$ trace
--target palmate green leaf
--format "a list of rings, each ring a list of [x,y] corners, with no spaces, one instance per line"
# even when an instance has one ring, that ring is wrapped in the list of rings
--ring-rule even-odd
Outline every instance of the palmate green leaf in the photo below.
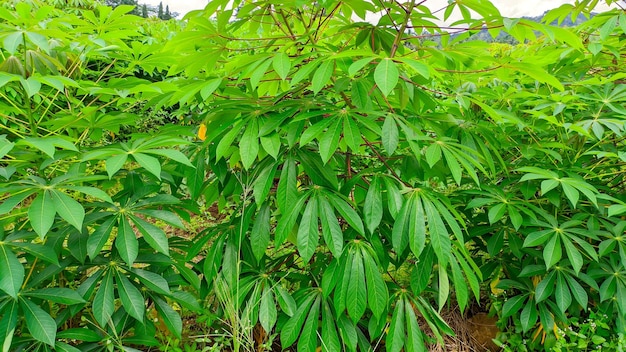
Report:
[[[0,244],[0,289],[13,298],[16,299],[21,288],[24,278],[24,268],[15,255],[6,244]]]
[[[356,61],[349,66],[348,73],[350,77],[353,77],[374,59],[373,57],[367,57]]]
[[[557,277],[555,289],[554,294],[557,305],[561,311],[561,312],[565,312],[572,302],[572,297],[568,286],[566,281],[563,277],[563,274],[558,274]]]
[[[408,58],[401,58],[400,61],[408,65],[412,68],[419,74],[423,77],[427,79],[430,78],[430,70],[428,66],[422,62]]]
[[[546,265],[546,269],[548,269],[556,264],[560,260],[562,256],[562,252],[560,236],[556,235],[551,238],[546,244],[545,248],[543,250],[543,257]]]
[[[268,58],[263,62],[259,65],[257,67],[252,73],[250,76],[250,84],[253,90],[257,88],[258,87],[261,80],[269,68],[272,64],[272,60]]]
[[[130,316],[136,319],[140,322],[143,322],[145,309],[144,299],[141,293],[125,276],[121,275],[119,271],[116,271],[116,277],[117,291],[123,307]]]
[[[302,168],[303,168],[305,173],[315,185],[323,186],[335,191],[338,189],[339,185],[338,175],[330,168],[324,166],[319,155],[312,152],[307,152],[300,150],[298,154]]]
[[[123,167],[126,162],[128,158],[128,154],[124,153],[120,153],[122,154],[115,155],[107,159],[106,160],[105,164],[105,168],[110,179]]]
[[[19,242],[11,242],[4,244],[13,248],[20,249],[17,251],[23,251],[32,255],[38,258],[47,262],[58,266],[59,264],[57,254],[53,248],[44,244],[39,243]]]
[[[388,178],[383,179],[385,187],[387,194],[387,203],[388,209],[392,217],[395,219],[400,211],[404,203],[404,199],[400,191],[394,181],[393,181]]]
[[[339,315],[337,323],[340,334],[345,346],[348,351],[356,351],[358,340],[357,328],[347,316],[342,314],[343,315]]]
[[[38,234],[41,239],[43,239],[53,225],[56,212],[53,198],[49,191],[46,190],[38,195],[31,204],[28,211],[28,217],[31,223],[32,229]]]
[[[274,294],[270,287],[266,285],[263,290],[260,301],[259,312],[259,321],[261,325],[266,332],[271,332],[277,320],[277,314],[276,303],[274,299]]]
[[[318,137],[319,148],[319,152],[321,157],[324,164],[326,164],[334,154],[338,147],[342,129],[341,120],[337,118],[329,127],[327,131],[320,137]]]
[[[4,200],[0,205],[0,215],[5,214],[11,211],[12,210],[25,199],[27,198],[35,192],[34,190],[30,190],[28,191],[24,191],[18,194],[12,196]]]
[[[408,245],[408,228],[410,225],[410,220],[413,210],[414,202],[409,199],[403,205],[399,213],[396,217],[393,227],[392,232],[392,245],[396,253],[401,253],[405,250]]]
[[[536,324],[538,317],[538,313],[535,305],[533,301],[528,301],[522,310],[520,314],[520,320],[522,324],[522,328],[524,332],[528,331]]]
[[[115,246],[117,249],[120,256],[124,261],[124,262],[130,266],[132,266],[139,252],[139,244],[135,234],[126,216],[122,215],[119,219],[118,226],[118,231],[117,236],[115,240]]]
[[[610,217],[622,214],[626,212],[626,205],[622,204],[614,204],[610,206],[609,206],[607,215]],[[0,213],[1,215],[1,211]]]
[[[426,160],[430,168],[432,168],[435,164],[441,160],[442,156],[442,152],[440,144],[436,143],[433,143],[426,149],[425,154]]]
[[[83,186],[65,186],[66,189],[79,192],[84,194],[95,198],[101,200],[111,203],[113,203],[113,201],[109,195],[104,191],[100,189],[95,187]]]
[[[508,63],[507,66],[512,68],[522,73],[527,75],[537,81],[548,84],[556,88],[561,91],[564,91],[564,86],[555,76],[551,75],[546,71],[542,68],[536,65],[526,62],[521,63]]]
[[[554,312],[554,310],[549,309],[549,308],[545,303],[543,304],[539,304],[539,315],[543,330],[546,331],[552,331],[554,328],[555,321],[554,320],[554,316],[556,312]]]
[[[459,304],[459,308],[461,312],[464,312],[469,300],[469,294],[467,284],[464,277],[459,264],[455,260],[451,260],[450,263],[452,275],[454,291],[456,298],[457,303]]]
[[[181,152],[177,150],[171,149],[150,149],[142,151],[145,153],[162,156],[175,161],[181,164],[191,167],[195,167],[187,157],[186,155]]]
[[[264,168],[258,175],[254,182],[253,187],[253,193],[256,204],[263,204],[267,198],[274,183],[275,176],[278,164],[272,164]]]
[[[147,215],[147,216],[157,220],[162,221],[172,226],[176,227],[180,229],[186,229],[185,224],[181,221],[180,217],[172,212],[164,210],[152,209],[142,209],[134,212],[140,214]]]
[[[556,187],[560,184],[559,180],[555,179],[547,179],[541,182],[541,194],[544,195],[548,193],[548,192]]]
[[[62,352],[81,352],[81,350],[73,346],[63,342],[57,341],[56,342],[54,347],[55,349],[55,351]]]
[[[388,58],[384,58],[377,66],[374,72],[374,80],[384,96],[388,96],[393,90],[397,84],[399,79],[399,72],[395,64],[392,59]]]
[[[298,338],[297,349],[298,351],[311,352],[315,352],[317,347],[317,332],[319,316],[321,298],[319,295],[311,307],[310,311],[302,329],[302,332],[299,339]]]
[[[320,61],[318,60],[314,60],[304,65],[299,68],[299,69],[293,76],[291,80],[291,84],[294,85],[298,84],[300,82],[306,78],[308,78],[313,71],[320,65]]]
[[[350,149],[355,152],[358,152],[363,141],[361,137],[361,133],[358,126],[354,120],[349,117],[345,117],[343,125],[343,137]]]
[[[83,264],[87,258],[87,240],[89,239],[89,235],[87,231],[83,232],[79,232],[76,230],[72,230],[67,240],[67,245],[69,250],[73,257]],[[58,263],[57,255],[53,248],[46,247],[41,245],[39,249],[45,248],[45,251],[37,251],[37,255],[41,254],[45,255],[49,258],[48,261],[56,265],[60,265]],[[43,259],[45,257],[39,257]]]
[[[18,302],[17,300],[10,300],[3,304],[0,310],[0,314],[2,314],[2,318],[0,320],[0,346],[3,346],[3,351],[8,351],[11,345],[17,324],[19,315]]]
[[[220,86],[222,82],[222,78],[216,78],[207,81],[200,91],[200,94],[203,100],[207,100],[215,91]]]
[[[101,327],[107,326],[112,315],[115,309],[114,302],[114,292],[113,279],[111,271],[107,271],[102,280],[92,302],[92,308],[95,319]]]
[[[169,285],[166,279],[161,275],[154,273],[150,271],[136,268],[132,268],[131,273],[135,275],[138,279],[141,284],[158,294],[164,295],[168,295],[168,296],[172,294],[170,290]]]
[[[57,333],[57,338],[62,339],[70,339],[82,341],[87,342],[99,342],[103,338],[93,330],[86,328],[71,328],[69,329],[65,329]]]
[[[342,256],[342,257],[331,260],[328,266],[324,270],[322,276],[320,288],[322,289],[322,293],[324,298],[328,298],[330,294],[337,285],[343,272],[340,272],[339,268],[343,269],[345,265],[346,256]]]
[[[545,300],[552,295],[554,291],[554,287],[555,275],[553,270],[540,282],[537,285],[535,289],[535,302],[539,303]]]
[[[82,232],[82,226],[85,215],[85,211],[81,204],[66,194],[57,190],[52,190],[52,195],[53,203],[57,213],[64,219],[78,230]]]
[[[294,206],[284,215],[280,218],[276,227],[275,236],[274,241],[276,246],[280,246],[290,235],[295,225],[301,210],[305,204],[307,197],[303,196],[296,201]]]
[[[96,227],[96,229],[89,237],[87,243],[87,251],[90,258],[93,259],[98,255],[108,240],[113,229],[117,221],[117,217],[111,217],[106,220],[100,225]]]
[[[165,324],[169,331],[173,333],[177,338],[181,338],[182,334],[183,325],[182,320],[180,316],[166,301],[162,299],[157,297],[153,297],[155,304],[155,306],[162,320]]]
[[[502,308],[502,314],[503,318],[509,317],[517,313],[522,306],[526,300],[526,296],[524,295],[516,295],[518,296],[511,297],[507,299]]]
[[[24,295],[54,302],[67,305],[77,304],[86,302],[81,295],[72,289],[66,288],[52,287],[54,288],[44,288],[31,291],[24,293]]]
[[[363,211],[365,223],[367,228],[370,233],[374,233],[379,224],[382,219],[383,213],[382,191],[379,177],[373,177],[370,183],[363,206]]]
[[[399,131],[395,120],[392,115],[386,115],[382,128],[381,138],[382,144],[388,156],[390,156],[394,154],[399,144]]]
[[[528,235],[524,241],[523,247],[532,247],[540,245],[547,241],[553,234],[554,236],[554,230],[550,229],[549,230],[545,230],[533,232]]]
[[[565,248],[566,253],[569,260],[575,273],[578,274],[583,266],[584,262],[582,255],[567,236],[563,236],[562,241]]]
[[[299,140],[300,145],[303,146],[309,143],[316,138],[318,138],[323,132],[333,122],[336,120],[328,118],[329,119],[324,119],[311,125],[311,126],[306,128]]]
[[[275,297],[282,311],[290,317],[294,315],[297,309],[296,303],[292,296],[280,285],[275,285],[274,290],[276,293]]]
[[[132,156],[138,164],[156,177],[160,180],[161,178],[161,165],[160,161],[156,158],[143,153],[131,153]]]
[[[438,270],[438,285],[439,283],[438,291],[438,295],[437,299],[439,307],[440,312],[443,308],[447,300],[450,295],[450,284],[447,271],[445,267],[439,265]]]
[[[569,286],[571,293],[573,297],[583,309],[583,310],[587,310],[588,300],[588,295],[586,291],[572,276],[568,275],[564,275],[565,278]]]
[[[299,227],[297,237],[297,247],[301,257],[305,263],[309,261],[313,255],[318,244],[319,239],[318,222],[318,214],[317,197],[310,197],[303,213]]]
[[[426,240],[426,229],[424,209],[420,197],[415,196],[406,201],[412,203],[411,212],[408,223],[408,238],[409,246],[413,254],[417,257],[421,254],[425,246]]]
[[[224,136],[221,137],[219,141],[215,152],[217,161],[229,155],[229,150],[233,142],[239,134],[243,126],[243,122],[239,121],[233,125],[231,130],[227,132]]]
[[[346,254],[341,257],[335,273],[338,281],[335,286],[334,291],[334,299],[333,304],[336,312],[342,313],[346,307],[346,295],[351,274],[352,274],[352,269],[351,269],[353,262],[350,255]]]
[[[579,199],[579,192],[573,187],[565,183],[561,183],[561,185],[565,195],[572,205],[573,209],[574,207],[575,209]]]
[[[452,174],[453,178],[457,185],[461,185],[462,174],[462,170],[458,160],[455,157],[452,152],[447,149],[443,148],[442,151],[451,174]]]
[[[284,81],[287,77],[291,68],[291,61],[288,55],[284,53],[277,53],[274,57],[272,61],[272,65],[274,70],[279,76]]]
[[[332,193],[326,193],[327,198],[333,206],[339,213],[347,223],[361,235],[365,235],[364,227],[361,219],[358,214],[347,201]]]
[[[298,338],[302,329],[302,325],[303,325],[309,312],[311,306],[316,298],[315,294],[310,296],[306,297],[304,301],[300,303],[297,310],[289,320],[285,324],[281,330],[280,335],[280,339],[282,348],[285,349],[292,345]]]
[[[35,95],[40,91],[41,87],[41,83],[33,77],[32,76],[27,79],[20,79],[20,82],[24,90],[29,98],[33,97]],[[50,156],[51,158],[54,156]]]
[[[428,227],[430,235],[431,244],[438,259],[440,266],[447,267],[451,250],[451,243],[449,235],[444,223],[437,209],[432,202],[425,200],[427,199],[422,198],[425,211],[428,222]]]
[[[5,136],[4,135],[0,135],[0,158],[3,158],[6,154],[12,150],[15,144],[7,140]]]
[[[334,257],[340,257],[343,249],[343,233],[332,207],[327,199],[319,196],[318,201],[319,210],[318,208],[320,223],[321,221],[322,234],[325,242]]]
[[[19,298],[20,306],[25,319],[28,330],[33,338],[46,344],[54,347],[56,336],[57,326],[54,319],[40,307],[29,300],[24,298]]]
[[[614,276],[610,276],[605,280],[603,281],[599,288],[600,298],[601,301],[605,301],[615,296],[617,287],[617,280]]]
[[[284,216],[291,213],[293,210],[293,206],[298,200],[297,175],[298,177],[297,167],[293,158],[287,158],[282,166],[282,168],[276,192],[276,202],[278,208]]]
[[[391,322],[387,333],[386,340],[386,352],[400,352],[405,342],[406,337],[405,330],[405,307],[404,309],[405,301],[402,299],[398,299],[392,315]]]
[[[420,329],[418,324],[416,315],[411,305],[409,304],[405,304],[405,319],[407,324],[406,329],[407,336],[406,343],[406,352],[426,352],[427,350],[426,346],[423,340],[422,333]]]
[[[169,248],[167,236],[164,231],[160,228],[145,221],[138,217],[134,216],[129,217],[142,234],[147,243],[158,252],[163,253],[161,254],[169,255]]]
[[[326,85],[332,76],[334,69],[334,60],[327,60],[320,65],[315,72],[311,81],[311,90],[316,94]]]
[[[375,260],[363,249],[362,254],[365,272],[365,276],[367,280],[367,298],[368,304],[375,318],[380,319],[387,307],[389,296],[387,286],[384,281]]]
[[[523,218],[519,211],[513,206],[509,204],[507,207],[509,219],[510,219],[511,223],[515,229],[515,230],[519,230],[523,222]]]
[[[499,220],[503,217],[507,209],[507,204],[503,203],[499,203],[490,208],[489,209],[488,214],[489,224],[493,224]]]
[[[250,242],[253,253],[257,261],[261,259],[265,253],[270,241],[270,208],[268,204],[263,204],[258,211],[250,236]]]
[[[335,321],[336,320],[332,312],[330,305],[325,301],[323,301],[322,304],[321,343],[322,351],[327,352],[341,351],[342,350],[336,328]]]
[[[351,95],[352,103],[358,108],[364,110],[371,110],[372,104],[372,100],[370,96],[371,91],[369,82],[362,79],[352,82]]]
[[[366,279],[363,261],[360,251],[354,251],[348,260],[352,260],[352,264],[346,293],[346,307],[349,315],[355,324],[360,320],[365,312],[367,305],[367,300]]]
[[[280,137],[276,132],[267,136],[260,137],[261,146],[262,146],[264,150],[276,160],[278,159],[278,155],[280,151],[281,144]]]
[[[250,120],[243,134],[239,143],[239,151],[242,163],[245,169],[249,169],[257,157],[259,150],[258,127],[256,120]]]

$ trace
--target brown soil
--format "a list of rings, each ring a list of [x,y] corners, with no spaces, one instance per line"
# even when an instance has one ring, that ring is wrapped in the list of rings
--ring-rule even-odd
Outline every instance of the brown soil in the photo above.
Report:
[[[489,317],[487,313],[479,312],[469,317],[465,317],[457,310],[448,310],[440,313],[442,317],[448,324],[456,334],[456,336],[448,336],[444,338],[444,345],[432,345],[428,348],[430,352],[475,352],[498,351],[500,350],[492,341],[496,336],[499,330],[496,326],[497,317]],[[428,326],[420,326],[424,331],[428,331]]]

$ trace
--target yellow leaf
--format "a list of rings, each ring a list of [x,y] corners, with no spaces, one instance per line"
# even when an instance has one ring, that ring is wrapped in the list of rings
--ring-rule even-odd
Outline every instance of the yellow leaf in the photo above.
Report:
[[[201,123],[199,127],[198,134],[198,138],[203,141],[206,139],[206,135],[207,129],[206,125],[203,123]]]
[[[498,279],[500,278],[495,278],[492,282],[491,280],[490,286],[491,290],[494,295],[499,295],[503,293],[505,291],[497,287],[498,284],[500,280]]]

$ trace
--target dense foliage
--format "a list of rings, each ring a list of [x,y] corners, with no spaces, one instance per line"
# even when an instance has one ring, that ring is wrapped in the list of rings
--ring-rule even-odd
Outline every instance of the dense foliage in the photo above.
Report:
[[[206,333],[205,343],[236,351],[287,349],[421,351],[455,333],[440,315],[443,310],[488,304],[497,313],[514,350],[549,348],[577,350],[589,347],[562,331],[583,326],[585,319],[599,319],[585,343],[610,349],[625,348],[626,317],[626,198],[624,173],[626,120],[626,13],[619,9],[602,13],[571,29],[549,24],[589,15],[597,1],[585,0],[549,11],[541,22],[503,17],[485,0],[456,0],[437,12],[424,1],[240,1],[212,0],[205,10],[189,13],[183,22],[145,19],[129,14],[133,7],[52,6],[32,0],[15,2],[15,9],[0,8],[0,341],[3,351],[129,351],[173,343],[185,338],[182,316],[192,316]],[[517,45],[466,40],[485,28],[496,38],[501,31],[515,38]],[[211,213],[216,215],[202,231],[184,230]]]

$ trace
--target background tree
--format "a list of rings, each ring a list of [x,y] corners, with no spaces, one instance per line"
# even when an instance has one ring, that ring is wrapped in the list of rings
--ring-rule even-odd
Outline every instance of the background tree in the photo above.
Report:
[[[129,13],[136,15],[140,15],[139,5],[137,0],[105,0],[105,4],[114,8],[121,5],[128,5],[135,6],[133,10]]]

